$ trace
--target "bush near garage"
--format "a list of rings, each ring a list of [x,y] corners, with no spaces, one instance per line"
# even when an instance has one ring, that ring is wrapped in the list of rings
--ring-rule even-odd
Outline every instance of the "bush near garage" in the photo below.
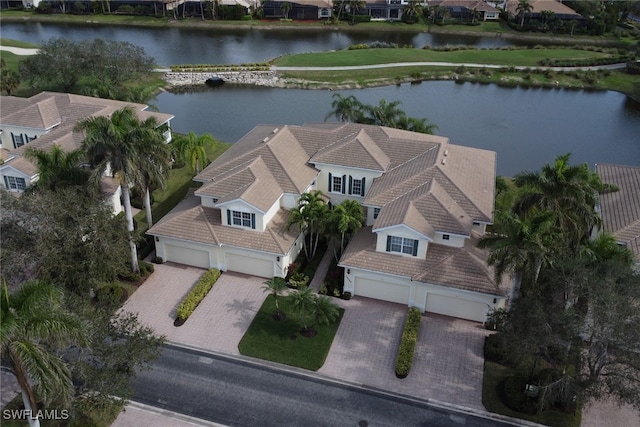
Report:
[[[193,288],[187,295],[180,304],[177,309],[177,321],[183,322],[187,320],[188,318],[195,310],[200,303],[206,296],[220,276],[221,274],[220,270],[216,269],[210,269],[204,273]]]
[[[395,375],[399,378],[406,378],[408,375],[411,368],[418,336],[422,312],[416,307],[411,307],[409,309],[403,332],[399,349],[396,360]]]

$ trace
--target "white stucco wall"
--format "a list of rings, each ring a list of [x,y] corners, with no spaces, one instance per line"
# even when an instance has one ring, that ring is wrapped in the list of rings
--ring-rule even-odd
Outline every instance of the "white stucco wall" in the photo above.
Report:
[[[437,231],[434,235],[433,243],[454,247],[463,247],[467,237],[458,235],[438,232]],[[449,240],[444,240],[443,237],[445,234],[449,236]]]
[[[393,236],[418,240],[418,249],[416,257],[419,258],[425,258],[428,246],[428,241],[422,236],[404,225],[400,225],[395,227],[389,228],[376,232],[377,236],[376,245],[376,251],[381,252],[386,252],[387,238],[389,236]],[[404,254],[393,252],[394,255],[413,257],[411,254]]]
[[[350,176],[354,179],[360,179],[365,178],[365,195],[366,195],[375,178],[381,176],[381,172],[352,168],[340,167],[331,165],[319,164],[314,165],[320,170],[319,175],[316,180],[316,188],[321,191],[326,195],[331,198],[331,202],[335,205],[340,203],[346,199],[354,200],[362,203],[364,197],[360,195],[353,195],[348,194],[348,185]],[[333,176],[346,176],[346,182],[343,183],[346,187],[345,194],[329,192],[329,173]]]
[[[3,124],[2,127],[2,132],[0,135],[1,147],[6,149],[11,150],[15,149],[12,137],[12,133],[15,135],[23,135],[23,140],[25,145],[29,142],[27,137],[36,138],[47,133],[47,130],[35,128],[27,127],[14,126]]]
[[[32,177],[14,168],[9,165],[5,165],[2,167],[0,167],[0,185],[7,190],[13,192],[19,192],[19,191],[7,188],[6,189],[5,182],[5,176],[11,176],[15,178],[23,178],[25,181],[25,188],[29,187],[31,184],[35,183],[38,179],[38,174]]]

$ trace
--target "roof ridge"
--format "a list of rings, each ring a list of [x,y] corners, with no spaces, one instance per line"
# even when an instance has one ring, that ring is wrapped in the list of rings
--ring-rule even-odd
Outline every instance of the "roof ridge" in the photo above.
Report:
[[[478,206],[475,201],[468,197],[467,195],[454,180],[452,180],[446,172],[442,169],[440,165],[436,164],[435,169],[439,171],[460,193],[477,211],[484,215],[484,213]],[[469,214],[461,205],[460,207],[465,213]],[[471,217],[475,220],[476,218]]]
[[[283,171],[294,188],[298,188],[298,187],[287,169],[274,152],[270,144],[273,138],[266,143],[266,146],[269,152],[280,166]],[[280,132],[286,128],[287,128],[287,124],[283,129],[279,130],[276,136],[280,135]],[[271,175],[275,180],[275,178],[269,169]],[[286,130],[293,135],[289,129]],[[297,137],[296,139],[294,135],[294,139],[297,141]],[[262,157],[261,153],[258,157]],[[277,178],[276,181],[277,183]]]

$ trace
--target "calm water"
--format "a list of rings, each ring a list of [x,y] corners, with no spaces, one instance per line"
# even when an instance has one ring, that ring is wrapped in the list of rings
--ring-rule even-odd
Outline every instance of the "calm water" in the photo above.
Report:
[[[73,25],[33,23],[2,23],[1,37],[39,44],[43,41],[53,37],[62,37],[78,41],[96,38],[108,40],[127,41],[143,47],[147,54],[155,58],[157,64],[165,66],[189,63],[214,63],[218,64],[256,62],[271,59],[286,53],[295,53],[343,49],[354,43],[378,41],[392,42],[401,45],[411,44],[417,47],[428,45],[472,45],[476,47],[496,47],[513,45],[517,42],[496,38],[430,34],[422,33],[307,31],[232,29],[145,28],[89,25]]]
[[[339,92],[344,95],[354,95],[363,102],[376,105],[382,98],[390,101],[399,100],[409,116],[426,117],[439,126],[438,134],[448,137],[455,143],[498,151],[498,174],[511,175],[524,169],[536,169],[560,154],[571,152],[574,161],[587,163],[592,167],[596,163],[640,164],[640,105],[615,92],[594,92],[540,89],[502,88],[494,85],[458,84],[451,82],[425,82],[419,85],[405,85]],[[471,44],[479,47],[498,46],[512,43],[501,39],[441,36],[422,33],[418,34],[260,31],[256,30],[191,30],[182,28],[154,29],[123,27],[46,25],[36,23],[2,24],[1,37],[38,43],[51,37],[63,37],[79,40],[96,37],[131,42],[141,46],[161,64],[196,63],[231,63],[254,62],[290,52],[318,51],[343,48],[357,42],[381,40],[414,45]],[[174,114],[173,128],[178,132],[210,133],[220,140],[234,142],[258,124],[299,124],[323,121],[330,110],[333,92],[226,85],[222,87],[184,94],[163,93],[149,102],[161,111]]]

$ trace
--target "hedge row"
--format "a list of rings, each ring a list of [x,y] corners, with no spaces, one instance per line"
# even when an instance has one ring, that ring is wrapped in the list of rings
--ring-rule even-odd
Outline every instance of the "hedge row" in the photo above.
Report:
[[[269,62],[260,62],[258,63],[249,63],[226,65],[228,64],[184,64],[172,65],[169,67],[173,70],[190,69],[194,70],[207,69],[211,69],[213,68],[222,70],[225,69],[248,68],[260,68],[269,67]]]
[[[551,59],[547,58],[539,61],[540,66],[572,67],[587,66],[597,66],[624,63],[632,59],[632,55],[624,55],[620,56],[603,58],[593,58],[580,60],[556,59]]]
[[[216,269],[210,269],[204,273],[193,288],[180,304],[177,309],[177,317],[181,320],[185,320],[192,314],[199,304],[206,296],[220,276],[221,274],[220,270]]]
[[[404,378],[408,375],[411,368],[418,336],[422,312],[416,307],[411,307],[408,312],[407,319],[406,319],[400,345],[396,360],[395,375],[399,378]]]

